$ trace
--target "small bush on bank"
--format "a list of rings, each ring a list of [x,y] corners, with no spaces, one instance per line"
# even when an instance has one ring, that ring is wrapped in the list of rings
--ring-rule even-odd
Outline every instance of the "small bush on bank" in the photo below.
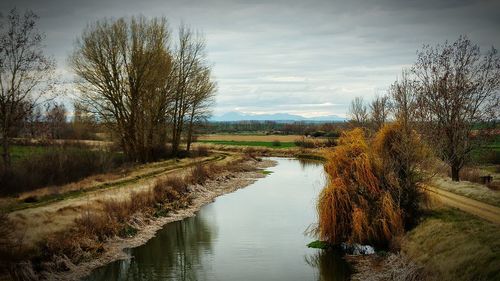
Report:
[[[333,147],[337,145],[337,141],[336,140],[332,138],[328,138],[324,143],[324,147]]]
[[[464,180],[477,183],[482,183],[481,180],[481,171],[478,169],[469,167],[465,167],[461,169],[460,174],[460,179],[463,180]],[[451,177],[451,173],[449,173],[450,178]]]
[[[275,147],[280,147],[281,146],[281,142],[279,140],[275,140],[272,142],[272,146]]]
[[[303,137],[294,141],[295,145],[302,148],[315,148],[316,146],[314,141],[307,140],[305,139],[307,138]]]
[[[190,178],[190,182],[194,184],[201,184],[210,178],[209,172],[202,164],[199,164],[195,165],[191,172]]]
[[[195,157],[205,157],[209,155],[209,149],[205,146],[197,146],[192,152],[192,156]]]

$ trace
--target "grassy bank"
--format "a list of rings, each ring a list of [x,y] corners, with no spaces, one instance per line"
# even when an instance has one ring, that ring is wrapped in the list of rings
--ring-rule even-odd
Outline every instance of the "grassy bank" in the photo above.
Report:
[[[133,237],[145,227],[161,217],[178,216],[179,211],[191,205],[192,200],[196,201],[199,196],[212,196],[212,188],[221,186],[220,180],[225,182],[236,173],[256,170],[254,159],[246,157],[240,157],[233,160],[217,164],[209,163],[205,165],[199,164],[176,174],[158,178],[150,185],[144,188],[139,186],[127,195],[122,195],[99,200],[87,205],[79,213],[72,224],[58,232],[49,234],[37,243],[29,247],[25,246],[22,240],[18,240],[13,232],[5,231],[6,235],[2,236],[0,240],[0,270],[13,276],[28,275],[39,276],[46,273],[67,271],[75,265],[91,261],[102,255],[106,250],[104,244],[117,237],[126,238]],[[0,232],[16,228],[12,221],[5,219],[0,222]],[[206,186],[198,191],[200,185]],[[72,208],[78,208],[73,203]]]
[[[432,280],[500,280],[500,226],[490,223],[458,210],[449,208],[438,208],[431,211],[417,227],[408,233],[402,244],[402,250],[414,261],[423,266]]]

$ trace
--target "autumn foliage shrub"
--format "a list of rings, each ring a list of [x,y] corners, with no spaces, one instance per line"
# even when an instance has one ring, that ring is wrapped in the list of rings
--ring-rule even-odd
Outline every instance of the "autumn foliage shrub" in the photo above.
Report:
[[[418,166],[425,157],[424,149],[413,131],[403,131],[403,127],[398,124],[391,124],[381,129],[376,135],[373,141],[368,142],[362,129],[356,129],[346,132],[339,138],[337,147],[327,152],[325,170],[328,177],[327,185],[320,194],[317,207],[319,220],[316,231],[320,239],[335,244],[343,242],[370,244],[386,247],[392,238],[399,235],[416,219],[419,212],[419,202],[423,198],[417,185],[421,178],[418,172]]]

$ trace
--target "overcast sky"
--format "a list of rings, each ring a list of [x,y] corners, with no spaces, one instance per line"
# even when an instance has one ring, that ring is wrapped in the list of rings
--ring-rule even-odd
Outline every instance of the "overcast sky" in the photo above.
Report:
[[[60,0],[46,1],[0,0],[2,15],[15,6],[21,10],[30,9],[40,16],[39,27],[46,35],[47,54],[54,55],[63,78],[71,82],[73,75],[67,64],[67,57],[73,49],[73,43],[87,23],[106,17],[118,18],[124,16],[143,15],[147,17],[166,16],[174,30],[181,21],[204,33],[207,40],[208,58],[214,69],[213,73],[218,85],[216,114],[232,111],[251,113],[272,113],[281,112],[311,116],[334,114],[344,116],[351,98],[362,95],[368,101],[377,93],[383,93],[397,77],[403,67],[411,65],[415,60],[415,52],[424,44],[435,44],[446,40],[453,41],[461,34],[465,34],[485,50],[493,46],[500,48],[500,1],[434,0],[339,1],[329,0],[232,1],[226,0],[141,0],[84,0],[80,1]]]

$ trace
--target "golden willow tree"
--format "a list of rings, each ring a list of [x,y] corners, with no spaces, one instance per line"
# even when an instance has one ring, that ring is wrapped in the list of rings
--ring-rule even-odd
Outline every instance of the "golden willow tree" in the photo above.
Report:
[[[133,17],[128,20],[124,18],[116,20],[102,20],[89,25],[78,40],[74,54],[70,58],[71,65],[79,78],[77,82],[81,93],[80,103],[97,115],[100,122],[107,124],[118,139],[125,154],[130,160],[144,162],[152,160],[156,151],[171,140],[174,154],[178,152],[180,141],[190,115],[199,115],[200,105],[214,98],[215,86],[204,86],[210,93],[203,96],[204,100],[199,101],[192,96],[199,96],[198,90],[199,76],[206,72],[209,68],[204,59],[205,44],[201,36],[194,36],[192,31],[183,25],[179,30],[179,41],[176,47],[171,46],[171,35],[165,18],[156,18],[149,20],[144,17]],[[202,81],[210,85],[214,85],[210,77]]]
[[[406,227],[414,223],[418,217],[420,210],[419,204],[423,196],[417,185],[421,179],[418,171],[419,165],[425,159],[426,151],[421,144],[415,132],[407,130],[399,123],[383,126],[371,142],[366,139],[363,130],[359,128],[344,133],[339,140],[339,145],[327,153],[327,161],[325,168],[328,178],[327,185],[320,194],[317,207],[319,220],[316,231],[321,240],[336,244],[343,242],[369,244],[384,246],[394,237],[402,233]]]

